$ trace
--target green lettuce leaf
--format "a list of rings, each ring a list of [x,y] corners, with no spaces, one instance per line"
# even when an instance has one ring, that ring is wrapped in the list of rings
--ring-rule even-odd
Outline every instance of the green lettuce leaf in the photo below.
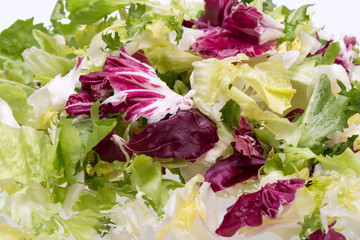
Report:
[[[321,75],[313,90],[307,106],[303,114],[295,124],[304,130],[298,144],[298,147],[307,147],[314,150],[321,148],[322,143],[326,140],[328,135],[336,131],[340,131],[347,126],[347,120],[345,115],[345,111],[348,106],[348,98],[343,96],[336,97],[332,94],[330,81],[326,75]]]
[[[192,63],[201,60],[201,57],[197,56],[181,50],[176,46],[167,41],[163,41],[160,43],[158,43],[146,50],[146,55],[151,64],[158,72],[163,73],[170,71],[178,73],[191,70],[193,69]]]
[[[17,87],[21,88],[24,92],[26,92],[27,97],[28,97],[34,93],[36,89],[36,88],[31,86],[16,82],[8,80],[2,79],[0,77],[0,84],[7,84]]]
[[[193,98],[195,105],[206,112],[210,112],[205,108],[213,107],[222,102],[225,106],[223,99],[232,99],[238,104],[244,117],[261,123],[274,135],[276,139],[283,139],[289,144],[296,146],[301,135],[301,129],[293,125],[286,119],[280,117],[271,111],[263,110],[259,107],[258,102],[253,98],[245,93],[250,86],[241,79],[243,75],[253,76],[251,83],[255,85],[260,89],[261,87],[259,81],[263,76],[264,72],[258,73],[250,67],[242,67],[241,62],[248,59],[246,56],[240,54],[235,57],[222,60],[210,59],[194,62],[193,64],[195,68],[190,79],[192,88],[197,92]],[[289,93],[287,89],[282,93],[273,95],[282,99]],[[218,114],[220,119],[221,113],[213,113],[213,115]],[[271,85],[269,86],[270,92],[272,91]],[[273,93],[277,91],[275,86]],[[235,66],[233,62],[239,63]],[[257,74],[261,76],[257,79]],[[222,105],[219,110],[224,106]]]
[[[59,35],[51,36],[45,33],[35,29],[33,31],[33,35],[40,47],[40,48],[49,53],[56,56],[65,57],[65,40],[63,36]]]
[[[252,69],[249,65],[245,64],[241,66],[241,72],[240,77],[254,89],[266,103],[270,109],[277,113],[281,114],[287,109],[291,107],[291,100],[296,90],[292,88],[291,82],[288,77],[284,66],[282,60],[276,60],[274,61],[269,61],[257,64]]]
[[[4,62],[4,74],[3,78],[12,81],[24,84],[30,84],[32,80],[32,73],[27,67],[22,60],[8,60]]]
[[[313,162],[308,160],[315,159],[316,156],[310,149],[306,149],[302,148],[303,149],[289,147],[285,148],[283,153],[279,153],[275,154],[272,158],[267,159],[263,168],[264,172],[268,174],[273,171],[280,170],[286,175],[290,175],[295,173],[305,168],[312,169]]]
[[[300,109],[305,109],[307,105],[307,94],[308,90],[311,86],[314,69],[315,65],[315,61],[308,61],[290,67],[287,71],[287,74],[289,78],[294,89],[296,89],[296,92],[294,96],[291,101],[291,104],[292,108],[290,109],[302,108]]]
[[[334,63],[340,51],[340,46],[339,42],[334,42],[330,44],[326,50],[322,58],[322,60],[321,64],[324,65],[330,65]]]
[[[341,174],[352,176],[360,176],[360,161],[358,158],[350,148],[347,148],[342,154],[333,156],[333,157],[328,156],[318,155],[312,152],[309,148],[304,148],[288,147],[283,149],[283,153],[279,153],[275,154],[272,158],[268,158],[263,168],[264,172],[268,174],[273,171],[277,170],[281,171],[286,175],[290,175],[299,171],[305,168],[312,169],[315,163],[321,163],[325,170],[332,170],[336,171]]]
[[[360,175],[360,160],[354,153],[350,148],[348,148],[340,155],[335,156],[332,158],[321,156],[321,155],[316,158],[318,161],[324,165],[325,169],[334,170],[342,174],[347,176],[351,176],[355,173],[358,178]]]
[[[77,61],[76,59],[69,59],[55,55],[49,53],[44,50],[40,49],[36,47],[32,47],[25,50],[22,55],[25,61],[26,65],[34,75],[40,75],[49,79],[49,81],[57,75],[60,74],[63,76],[67,74],[71,69],[73,69]]]
[[[0,98],[1,98],[7,102],[12,110],[14,116],[16,120],[19,124],[24,125],[26,124],[30,116],[32,109],[32,107],[27,104],[27,96],[26,92],[19,87],[5,83],[1,84],[0,82]]]
[[[30,127],[25,126],[18,128],[9,127],[0,123],[0,160],[3,164],[0,164],[0,178],[4,179],[7,178],[12,178],[19,182],[26,184],[32,182],[37,182],[50,181],[55,173],[55,165],[57,160],[56,155],[56,145],[52,145],[49,137],[44,132],[38,131]]]
[[[64,168],[65,177],[70,184],[75,184],[75,176],[80,169],[77,165],[81,166],[87,153],[112,131],[116,124],[116,119],[99,119],[99,115],[98,111],[99,107],[99,101],[92,106],[91,114],[92,118],[87,120],[80,121],[73,124],[71,119],[62,118],[59,126],[61,129],[59,142],[62,164]]]
[[[301,225],[302,229],[299,235],[300,239],[304,240],[308,238],[310,234],[314,232],[319,229],[324,230],[321,222],[320,213],[319,209],[316,209],[313,213],[312,215],[306,215],[303,222],[299,222],[299,225]]]
[[[152,158],[144,155],[140,155],[134,159],[134,162],[130,177],[131,184],[135,190],[137,186],[140,191],[144,192],[147,199],[151,205],[157,213],[162,213],[162,209],[165,205],[169,197],[168,190],[176,188],[182,186],[182,184],[176,183],[174,186],[174,181],[170,180],[162,180],[161,166],[160,162],[154,162]]]
[[[227,101],[223,108],[220,110],[221,114],[221,119],[225,126],[229,131],[233,131],[233,127],[238,127],[238,123],[241,117],[241,110],[239,105],[233,100],[228,100],[230,101]]]
[[[33,183],[12,194],[8,197],[2,199],[3,203],[0,209],[0,212],[7,215],[12,220],[18,224],[23,228],[25,234],[33,235],[37,235],[45,233],[50,234],[54,233],[59,227],[54,217],[56,215],[61,211],[61,205],[52,203],[50,198],[49,189],[45,188],[38,183]]]
[[[87,209],[76,214],[70,218],[69,219],[57,218],[57,219],[61,224],[64,228],[64,232],[66,233],[68,237],[72,234],[76,239],[81,240],[93,240],[97,234],[98,233],[96,229],[101,228],[102,225],[101,218],[91,210]]]
[[[76,165],[82,160],[84,154],[83,149],[83,143],[79,131],[78,131],[72,127],[72,120],[63,118],[60,126],[61,130],[59,138],[59,148],[61,154],[62,164],[64,168],[64,174],[69,184],[74,184],[75,182]]]
[[[94,23],[101,19],[105,17],[109,14],[126,6],[129,4],[129,0],[89,0],[67,0],[65,6],[66,10],[70,12],[69,18],[76,23],[81,24],[89,24]]]
[[[32,34],[32,29],[38,29],[44,32],[47,32],[46,28],[43,27],[43,24],[39,24],[33,25],[33,18],[26,20],[18,20],[8,28],[4,30],[0,33],[0,67],[1,69],[5,60],[11,59],[15,60],[17,59],[21,59],[21,55],[24,50],[33,46],[38,46],[36,41]]]
[[[299,9],[290,10],[283,6],[281,12],[281,14],[285,14],[285,18],[283,23],[285,26],[285,28],[283,32],[285,34],[278,40],[278,44],[280,44],[287,41],[291,42],[295,40],[295,38],[299,36],[301,30],[308,30],[306,25],[311,23],[310,16],[307,12],[308,8],[313,5],[310,4],[309,4],[301,6]],[[311,26],[309,30],[314,31]],[[312,34],[312,32],[306,31],[310,34]]]
[[[360,82],[358,81],[353,81],[351,84],[351,89],[347,91],[346,87],[345,86],[342,82],[338,81],[339,86],[341,86],[341,90],[338,94],[349,98],[349,105],[345,113],[347,119],[356,113],[360,113]]]

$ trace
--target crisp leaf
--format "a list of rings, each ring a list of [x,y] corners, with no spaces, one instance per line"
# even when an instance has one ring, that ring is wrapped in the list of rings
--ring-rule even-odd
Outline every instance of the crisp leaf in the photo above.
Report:
[[[332,94],[330,82],[326,75],[322,75],[316,84],[314,88],[308,104],[303,114],[296,124],[298,126],[304,130],[298,144],[298,147],[308,147],[312,149],[316,149],[320,147],[323,142],[327,139],[327,136],[337,130],[341,131],[347,125],[344,111],[345,111],[348,105],[348,98],[343,96],[337,98]]]

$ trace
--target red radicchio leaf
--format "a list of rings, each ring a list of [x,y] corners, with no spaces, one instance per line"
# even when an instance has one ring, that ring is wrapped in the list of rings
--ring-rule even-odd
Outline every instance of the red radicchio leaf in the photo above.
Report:
[[[195,25],[198,29],[209,28],[219,26],[219,27],[223,26],[224,21],[225,17],[226,17],[230,14],[231,8],[235,3],[237,1],[231,0],[205,0],[205,10],[204,15],[197,20],[192,19],[188,21],[185,20],[182,25],[190,28]]]
[[[329,229],[327,233],[322,232],[321,228],[309,235],[309,237],[305,240],[346,240],[345,236],[344,236],[340,233],[335,231],[332,227],[336,222],[335,220],[333,223],[328,226],[329,228]]]
[[[246,56],[255,57],[276,50],[276,41],[272,41],[261,45],[257,45],[252,43],[248,43],[232,34],[231,32],[225,29],[217,28],[206,30],[206,35],[197,39],[196,42],[191,45],[191,48],[203,56],[212,57],[219,59],[223,59],[225,58],[234,56],[241,53],[248,55]]]
[[[232,0],[205,0],[205,10],[204,14],[199,20],[199,21],[206,23],[211,26],[222,26],[224,20],[227,15],[229,15],[232,5],[233,7],[234,1]]]
[[[241,118],[238,124],[239,124],[239,129],[234,128],[233,135],[235,139],[235,143],[233,143],[234,154],[224,159],[222,159],[209,168],[204,175],[205,181],[209,182],[214,192],[222,190],[252,178],[256,178],[258,171],[264,164],[266,160],[262,157],[263,149],[255,135],[250,125],[243,116]]]
[[[230,15],[225,18],[225,22],[223,28],[231,32],[232,34],[246,42],[256,44],[263,44],[267,42],[275,40],[282,36],[282,32],[284,28],[284,26],[268,15],[264,14],[263,12],[259,12],[257,8],[251,6],[247,7],[241,3],[235,6],[232,10]]]
[[[212,190],[215,192],[222,190],[257,176],[258,171],[264,164],[266,160],[260,157],[250,157],[250,158],[240,154],[234,154],[226,158],[221,160],[216,163],[208,169],[204,175],[205,181],[210,182]]]
[[[180,110],[173,117],[167,118],[155,123],[151,123],[141,132],[132,135],[127,146],[136,153],[148,155],[152,157],[165,158],[181,158],[190,161],[195,161],[198,157],[212,148],[219,139],[217,133],[217,128],[215,124],[198,110],[196,109],[192,109],[188,110]]]
[[[132,155],[132,151],[128,149],[127,145],[126,147],[126,142],[116,135],[114,131],[111,131],[108,135],[93,148],[98,154],[101,160],[109,162],[118,161],[125,161]]]
[[[339,53],[337,57],[336,58],[334,63],[341,65],[345,68],[348,73],[352,70],[352,64],[354,59],[357,55],[357,54],[353,49],[353,48],[356,44],[356,37],[352,36],[344,36],[340,41],[340,46],[341,48]]]
[[[243,155],[248,157],[255,156],[262,158],[263,148],[254,134],[252,127],[250,125],[243,116],[242,116],[239,122],[238,121],[239,129],[235,128],[234,127],[233,134],[233,135],[235,139],[235,143],[233,147],[236,151],[243,154]]]
[[[291,122],[295,119],[297,115],[299,116],[303,114],[304,112],[304,110],[299,108],[298,108],[296,109],[295,109],[290,112],[284,116],[286,118]]]
[[[220,26],[220,27],[205,29],[206,35],[197,39],[191,46],[192,49],[204,56],[222,59],[242,53],[252,57],[259,56],[266,53],[270,53],[276,50],[277,39],[281,37],[284,26],[268,15],[267,15],[253,7],[247,7],[242,3],[234,5],[229,15],[226,11],[230,11],[233,2],[229,1],[225,5],[224,1],[223,15],[216,15],[218,8],[214,8],[210,11],[211,4],[206,4],[209,8],[204,17],[198,20],[207,19],[210,23],[207,25]]]
[[[242,227],[246,226],[253,227],[261,225],[265,216],[274,219],[281,213],[281,206],[290,204],[295,198],[296,191],[304,186],[306,180],[294,178],[296,179],[284,180],[280,180],[275,183],[267,184],[257,192],[242,195],[233,206],[228,208],[223,220],[216,232],[219,235],[225,237],[231,237]]]
[[[147,118],[149,122],[157,122],[168,114],[175,114],[178,109],[183,110],[190,109],[193,103],[191,97],[194,92],[190,90],[187,95],[182,96],[172,91],[161,79],[157,77],[155,70],[151,67],[143,51],[138,51],[130,57],[122,46],[120,53],[120,57],[108,56],[102,71],[80,76],[80,81],[82,84],[82,91],[86,92],[89,98],[84,99],[76,94],[71,97],[71,105],[72,109],[80,109],[89,102],[89,100],[92,96],[94,102],[100,100],[100,111],[105,117],[107,113],[119,113],[124,112],[124,118],[126,121],[135,120],[141,117]],[[69,114],[77,115],[78,111],[73,111],[67,107],[66,110]],[[85,110],[81,113],[87,113]]]
[[[67,102],[65,107],[68,114],[75,115],[87,114],[90,115],[91,105],[95,102],[92,96],[87,92],[83,90],[82,89],[79,93],[70,95]]]

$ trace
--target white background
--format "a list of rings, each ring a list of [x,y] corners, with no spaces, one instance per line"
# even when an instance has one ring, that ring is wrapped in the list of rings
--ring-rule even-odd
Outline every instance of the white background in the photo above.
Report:
[[[335,37],[344,34],[355,35],[360,41],[360,23],[359,19],[360,5],[360,0],[317,0],[273,0],[274,3],[278,5],[285,5],[291,9],[297,8],[305,4],[316,4],[310,9],[316,13],[313,16],[313,21],[316,27],[325,27],[324,30],[335,35]],[[50,16],[54,6],[55,6],[56,0],[0,0],[0,31],[5,29],[18,19],[23,19],[23,20],[34,17],[34,22],[37,23],[44,22],[46,27],[50,25]],[[278,239],[277,237],[266,235],[268,236],[256,237],[253,240],[269,240]],[[232,203],[225,201],[219,204],[225,212],[225,205],[227,206]],[[160,0],[160,2],[169,2],[166,0]],[[239,239],[239,236],[230,239]]]
[[[285,5],[292,9],[305,4],[316,4],[310,9],[316,13],[313,17],[314,22],[317,27],[321,27],[325,26],[326,31],[337,36],[342,33],[355,35],[360,41],[360,23],[359,19],[360,7],[360,0],[317,0],[319,1],[311,0],[273,0],[274,3],[278,5]],[[26,19],[34,17],[36,23],[44,22],[46,26],[50,25],[50,16],[54,6],[55,6],[56,0],[0,0],[1,7],[0,8],[0,31],[10,26],[15,21],[18,19]],[[167,2],[167,0],[160,0],[160,2]]]

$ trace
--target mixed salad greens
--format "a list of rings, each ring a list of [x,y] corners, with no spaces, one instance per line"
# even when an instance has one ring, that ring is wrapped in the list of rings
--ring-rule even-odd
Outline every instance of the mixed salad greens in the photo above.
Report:
[[[51,16],[51,27],[33,23],[33,19],[19,20],[0,33],[0,235],[2,239],[160,239],[225,239],[232,236],[245,239],[267,232],[277,234],[280,239],[357,239],[360,225],[360,100],[360,62],[358,45],[354,36],[332,36],[312,23],[311,4],[295,9],[275,5],[271,0],[207,0],[200,2],[173,0],[167,5],[145,0],[58,0]],[[224,198],[230,203],[223,217],[217,206]]]

